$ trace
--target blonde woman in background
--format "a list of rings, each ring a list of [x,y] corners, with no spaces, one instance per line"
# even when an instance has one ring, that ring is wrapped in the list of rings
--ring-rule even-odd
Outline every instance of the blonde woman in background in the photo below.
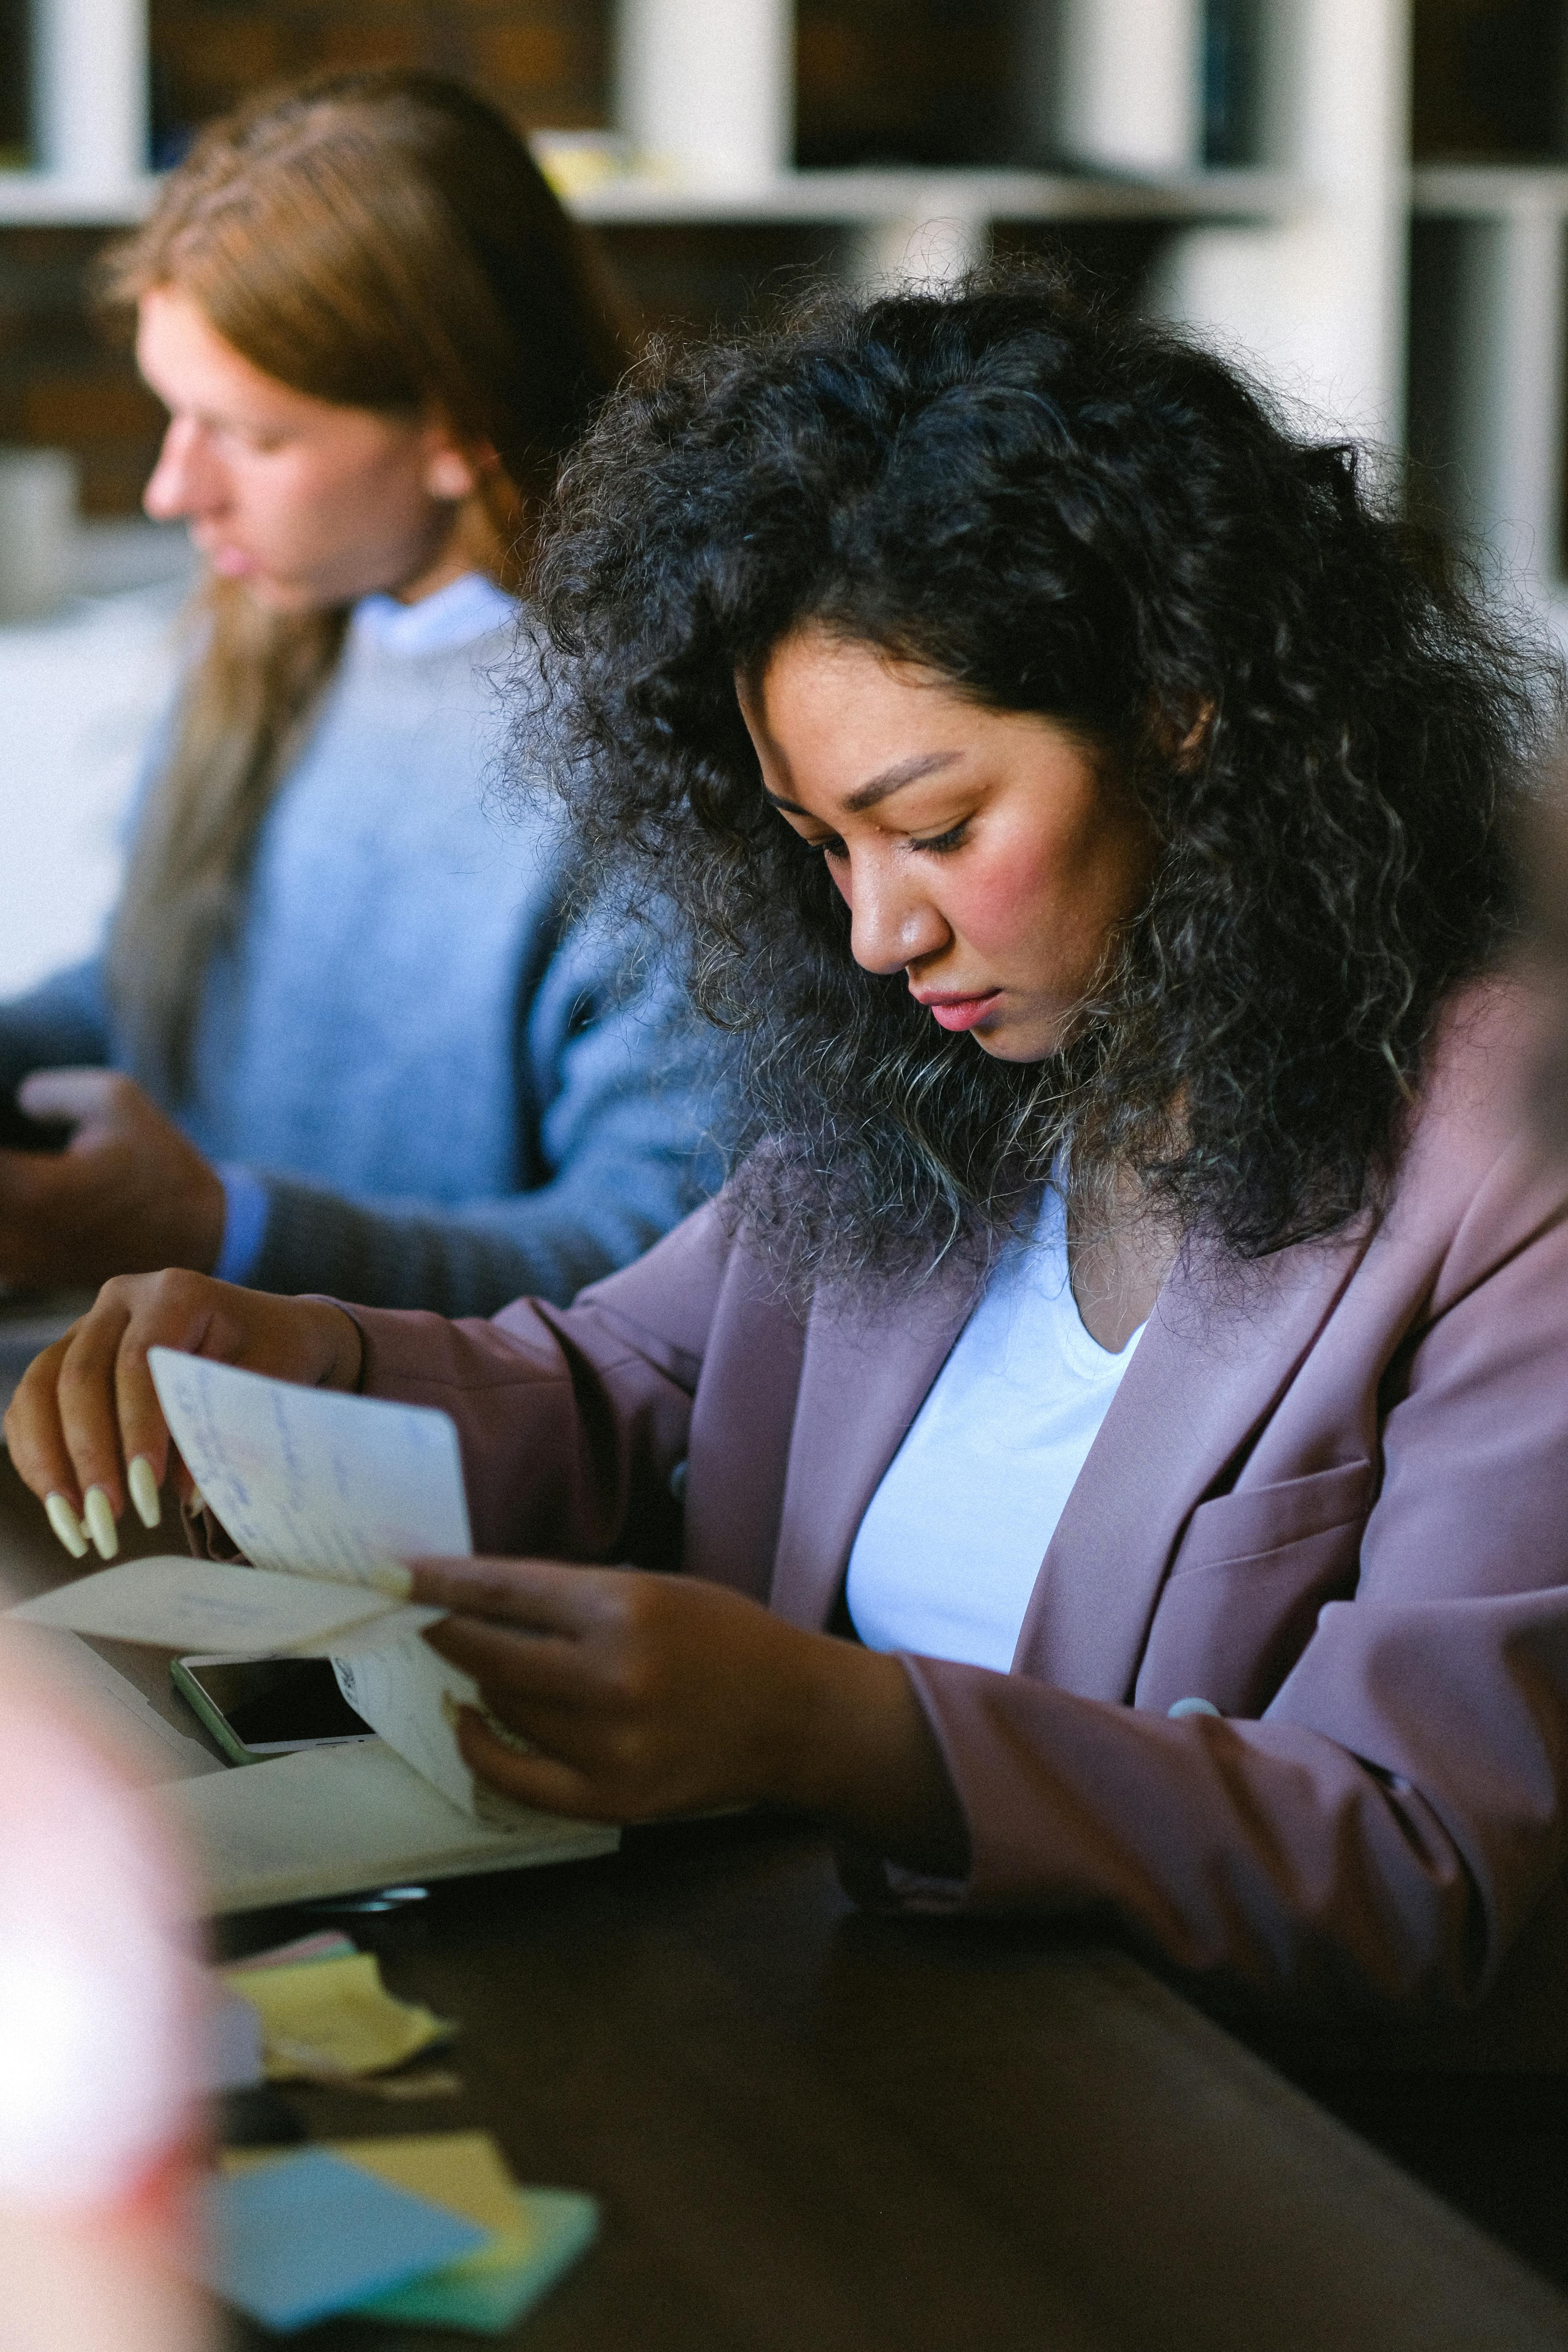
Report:
[[[0,1087],[35,1118],[71,1123],[65,1152],[0,1152],[0,1282],[51,1286],[173,1263],[285,1292],[314,1288],[456,1313],[489,1311],[523,1288],[558,1299],[641,1252],[690,1204],[692,1154],[706,1115],[699,1066],[639,955],[577,909],[560,842],[542,811],[487,805],[502,738],[496,673],[529,666],[516,598],[532,521],[562,457],[619,371],[622,349],[584,249],[510,125],[461,87],[427,76],[377,71],[326,78],[258,101],[209,128],[109,268],[110,298],[137,309],[139,365],[171,417],[144,503],[156,518],[184,518],[205,561],[191,663],[140,800],[126,885],[102,954],[0,1010]]]

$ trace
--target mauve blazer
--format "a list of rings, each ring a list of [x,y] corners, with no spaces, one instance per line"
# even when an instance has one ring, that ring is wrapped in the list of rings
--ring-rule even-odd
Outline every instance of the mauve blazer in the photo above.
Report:
[[[973,1866],[961,1887],[887,1870],[883,1887],[907,1904],[1112,1916],[1182,1968],[1226,1974],[1341,2014],[1368,2000],[1412,2014],[1470,2008],[1489,1994],[1531,1913],[1550,1913],[1552,1958],[1516,1967],[1527,2057],[1568,2054],[1563,1785],[1568,1764],[1568,1173],[1523,1132],[1518,1105],[1529,1024],[1521,999],[1500,985],[1469,992],[1448,1014],[1384,1215],[1323,1243],[1293,1246],[1248,1269],[1194,1251],[1170,1276],[1046,1553],[1009,1674],[921,1657],[907,1661],[967,1819]],[[672,1567],[744,1591],[801,1627],[825,1627],[837,1608],[858,1523],[973,1303],[968,1285],[941,1277],[853,1313],[820,1299],[804,1322],[712,1206],[563,1311],[520,1301],[488,1323],[363,1311],[367,1392],[442,1406],[459,1428],[477,1549]],[[1221,1717],[1168,1714],[1185,1697],[1205,1698]],[[964,1574],[964,1528],[953,1528],[953,1576]]]

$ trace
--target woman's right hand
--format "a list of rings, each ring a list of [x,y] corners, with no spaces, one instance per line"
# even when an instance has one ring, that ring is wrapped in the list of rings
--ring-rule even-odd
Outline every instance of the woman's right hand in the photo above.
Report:
[[[131,1499],[144,1525],[156,1527],[172,1445],[146,1361],[149,1349],[160,1345],[306,1385],[353,1390],[361,1375],[360,1331],[349,1314],[327,1302],[251,1291],[175,1268],[158,1274],[117,1276],[105,1284],[92,1307],[29,1366],[5,1416],[5,1433],[15,1465],[26,1485],[43,1500],[55,1533],[75,1558],[84,1556],[88,1533],[105,1559],[118,1549],[117,1524]]]

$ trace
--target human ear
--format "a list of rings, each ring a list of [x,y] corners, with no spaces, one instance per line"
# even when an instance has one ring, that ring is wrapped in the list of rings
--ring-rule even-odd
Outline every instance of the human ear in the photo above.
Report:
[[[423,486],[428,496],[445,502],[458,503],[470,497],[478,487],[478,472],[462,452],[449,445],[429,456],[424,470]]]
[[[488,441],[463,446],[438,431],[428,446],[423,475],[423,486],[427,495],[444,502],[459,503],[475,495],[483,477],[499,467],[499,456]]]

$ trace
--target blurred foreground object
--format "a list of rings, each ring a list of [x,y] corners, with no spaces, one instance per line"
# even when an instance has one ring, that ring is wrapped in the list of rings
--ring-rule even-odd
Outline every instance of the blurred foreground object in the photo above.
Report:
[[[77,467],[74,458],[60,449],[0,448],[0,621],[31,620],[55,612],[65,600],[74,583],[77,517]]]
[[[183,1875],[163,1832],[109,1748],[44,1682],[31,1651],[12,1636],[0,1644],[0,2352],[189,2352],[209,2341],[205,2301],[180,2273],[191,2261],[191,2191],[200,2141],[195,2095],[203,2055],[200,1978],[185,1948],[187,1906]]]

